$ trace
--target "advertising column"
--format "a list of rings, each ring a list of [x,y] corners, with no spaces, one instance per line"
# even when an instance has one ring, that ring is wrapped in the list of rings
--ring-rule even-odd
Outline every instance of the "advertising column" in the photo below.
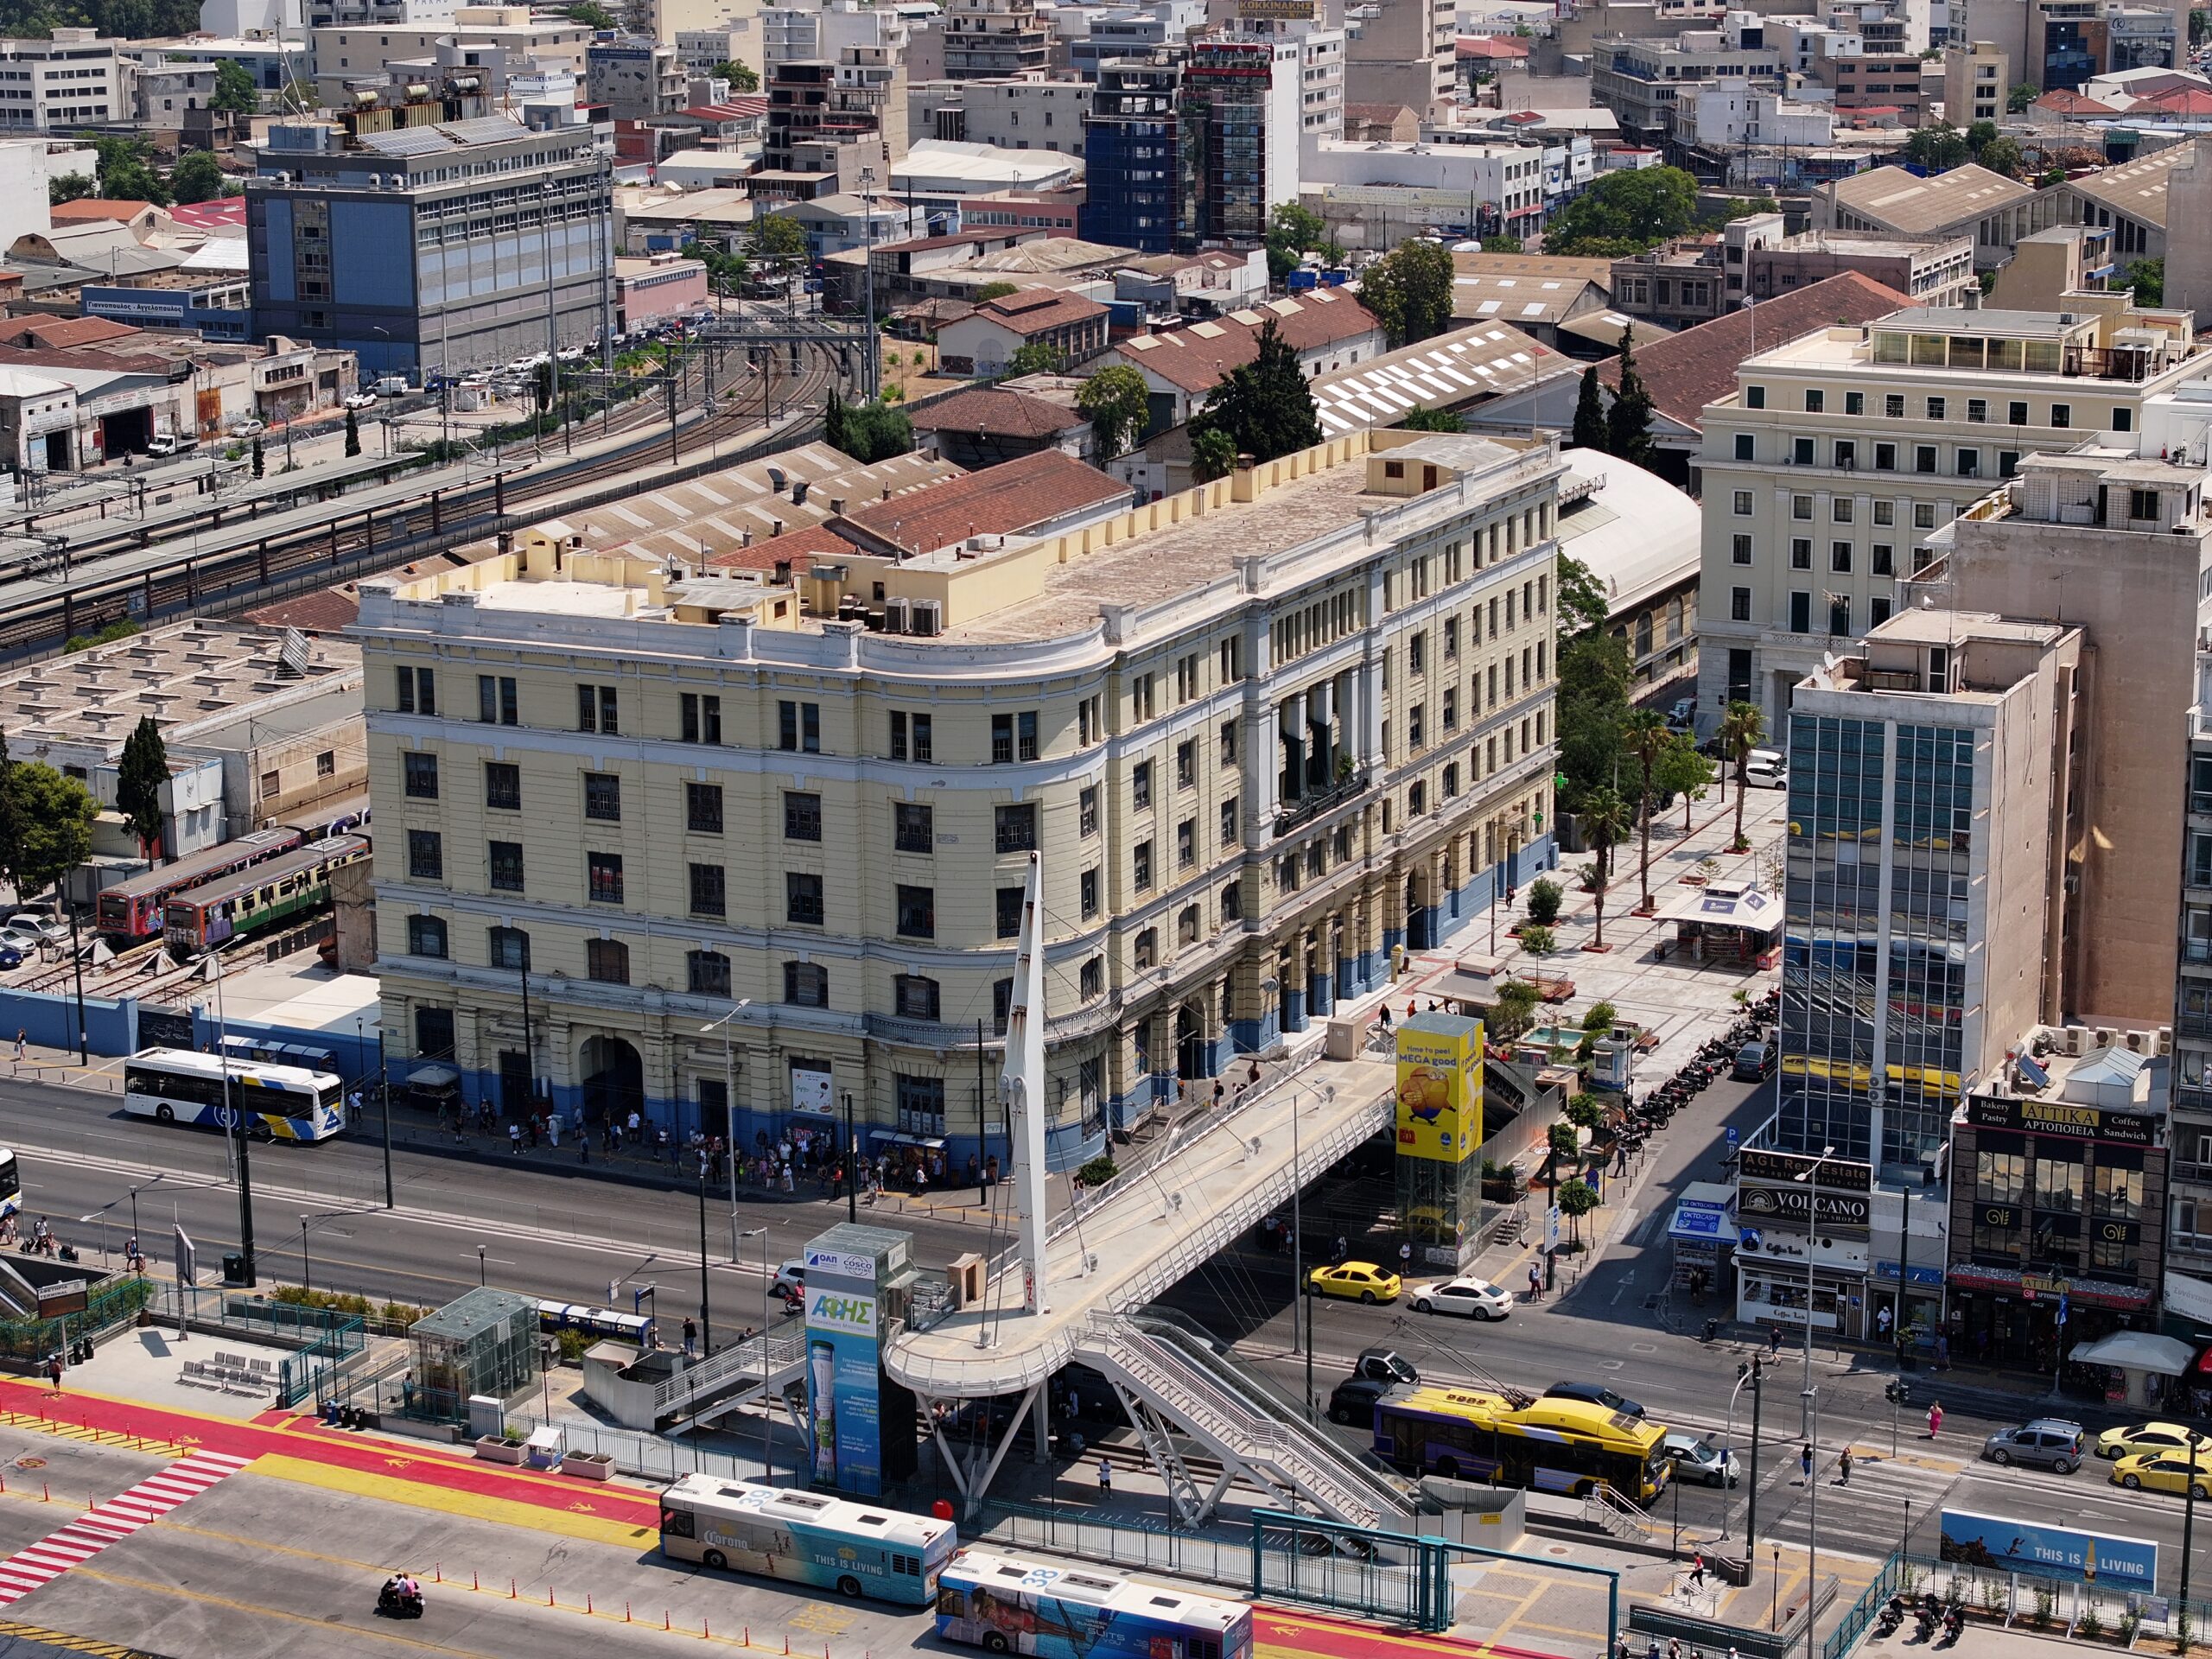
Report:
[[[1483,1141],[1484,1033],[1480,1020],[1456,1014],[1429,1013],[1408,1016],[1396,1027],[1396,1188],[1401,1222],[1427,1263],[1459,1271],[1479,1240],[1479,1164],[1474,1156]]]
[[[879,1387],[881,1304],[878,1287],[879,1255],[871,1250],[841,1248],[840,1227],[815,1239],[804,1250],[810,1476],[813,1484],[857,1496],[879,1496],[883,1480]]]

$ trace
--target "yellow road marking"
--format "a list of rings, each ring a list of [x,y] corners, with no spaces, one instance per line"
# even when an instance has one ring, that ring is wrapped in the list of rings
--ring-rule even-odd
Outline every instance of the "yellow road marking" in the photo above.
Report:
[[[658,1541],[658,1529],[487,1495],[417,1484],[390,1477],[317,1463],[282,1454],[264,1454],[245,1472],[433,1511],[623,1548],[643,1548]]]
[[[0,1620],[0,1636],[37,1642],[106,1659],[155,1659],[141,1650],[94,1638],[86,1637],[11,1620]]]

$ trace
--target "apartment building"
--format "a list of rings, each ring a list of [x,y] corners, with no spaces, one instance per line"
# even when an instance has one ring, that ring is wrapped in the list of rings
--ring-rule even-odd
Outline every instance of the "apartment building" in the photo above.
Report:
[[[1789,75],[1785,53],[1768,42],[1766,25],[1756,12],[1730,12],[1718,29],[1686,29],[1669,39],[1599,40],[1593,48],[1591,61],[1591,100],[1611,111],[1626,134],[1649,143],[1664,143],[1675,130],[1675,107],[1678,99],[1694,99],[1701,89],[1716,86],[1781,92]]]
[[[1102,62],[1084,132],[1086,193],[1079,222],[1085,239],[1150,253],[1166,253],[1173,247],[1179,194],[1178,159],[1180,67],[1162,55],[1158,59],[1117,59]]]
[[[1915,238],[1814,231],[1781,238],[1769,246],[1748,250],[1745,264],[1750,295],[1762,302],[1850,270],[1858,272],[1925,306],[1945,308],[1962,305],[1980,289],[1974,267],[1974,243],[1967,236]]]
[[[1094,85],[1077,80],[1021,79],[933,81],[907,87],[908,132],[928,139],[985,144],[1005,149],[1039,149],[1081,156],[1084,152],[1084,124],[1096,90]]]
[[[1734,391],[1707,405],[1700,457],[1706,524],[1700,613],[1700,707],[1713,710],[1736,698],[1757,702],[1778,734],[1795,685],[1838,648],[1896,611],[1898,579],[1912,575],[1916,546],[2017,471],[2027,454],[2069,448],[2095,435],[2135,432],[2145,399],[2205,369],[2182,314],[2133,310],[2125,295],[2082,295],[2082,310],[2062,314],[1915,308],[1887,315],[1866,327],[1824,327],[1751,354],[1737,366]]]
[[[2172,1026],[2173,1207],[2168,1247],[2170,1262],[2204,1285],[2204,1298],[2212,1302],[2212,651],[2200,650],[2196,658],[2196,690],[2184,727],[2188,769],[2177,988]]]
[[[1944,103],[1947,119],[1961,129],[1979,120],[2003,121],[2006,118],[2011,86],[2011,60],[2003,48],[1993,41],[1978,40],[1967,46],[1947,48],[1944,55]]]
[[[1395,431],[1362,432],[1131,509],[1126,487],[1054,450],[875,501],[835,503],[827,522],[695,570],[599,547],[561,524],[467,568],[362,583],[385,1020],[397,1066],[450,1056],[468,1097],[518,1106],[532,1085],[585,1121],[635,1106],[675,1128],[775,1134],[852,1104],[869,1146],[915,1135],[963,1160],[996,1114],[995,1077],[1029,855],[1043,855],[1052,1165],[1079,1164],[1120,1121],[1386,981],[1395,950],[1432,948],[1463,930],[1500,887],[1552,862],[1555,440],[1531,445]],[[733,1037],[736,1099],[726,1091],[721,1020]]]
[[[593,42],[585,51],[587,99],[616,120],[644,121],[680,111],[689,104],[686,73],[675,46],[643,38]]]
[[[1757,251],[1776,246],[1784,239],[1784,217],[1777,213],[1749,215],[1729,223],[1719,232],[1663,245],[1644,253],[1612,262],[1611,282],[1614,307],[1624,315],[1648,318],[1677,329],[1708,321],[1741,307],[1746,290],[1750,259]]]
[[[131,118],[131,99],[122,87],[118,51],[126,42],[102,39],[97,29],[56,27],[47,40],[0,40],[0,129],[46,130],[78,124],[97,124]]]
[[[1345,104],[1408,108],[1422,119],[1452,105],[1457,78],[1457,10],[1453,0],[1358,0],[1344,9],[1343,20],[1349,35],[1344,51],[1344,98]]]
[[[1174,248],[1183,252],[1222,244],[1255,245],[1262,238],[1272,207],[1299,195],[1303,119],[1303,51],[1296,39],[1238,37],[1210,36],[1193,42],[1183,68],[1178,152],[1179,196]]]
[[[948,0],[942,26],[945,75],[954,79],[988,79],[1019,74],[1042,74],[1047,68],[1049,29],[1033,0]]]

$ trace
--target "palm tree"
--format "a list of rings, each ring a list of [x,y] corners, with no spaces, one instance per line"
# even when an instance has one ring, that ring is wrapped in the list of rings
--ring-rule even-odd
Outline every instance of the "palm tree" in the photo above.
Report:
[[[1610,787],[1592,791],[1585,799],[1577,818],[1580,828],[1599,855],[1594,903],[1596,924],[1592,948],[1603,950],[1603,908],[1611,873],[1612,849],[1627,832],[1630,823],[1626,805]]]
[[[1732,764],[1737,790],[1734,836],[1730,850],[1741,853],[1748,847],[1743,827],[1748,755],[1766,734],[1762,714],[1755,704],[1740,701],[1730,703],[1720,734],[1722,752]]]
[[[1628,747],[1640,763],[1641,791],[1637,804],[1637,818],[1641,827],[1639,913],[1649,914],[1655,907],[1648,880],[1654,770],[1658,757],[1670,737],[1664,719],[1656,710],[1640,707],[1630,713],[1623,730]]]

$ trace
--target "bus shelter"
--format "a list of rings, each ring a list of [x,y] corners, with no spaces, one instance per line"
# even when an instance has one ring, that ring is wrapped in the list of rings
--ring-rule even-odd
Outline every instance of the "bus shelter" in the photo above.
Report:
[[[409,1333],[415,1348],[408,1405],[412,1414],[448,1422],[466,1420],[471,1398],[482,1395],[505,1402],[537,1381],[539,1363],[538,1309],[534,1299],[496,1288],[480,1287],[414,1324]]]
[[[1662,938],[1655,950],[1659,957],[1681,957],[1697,963],[1742,969],[1767,969],[1777,964],[1784,914],[1780,899],[1749,880],[1715,880],[1672,899],[1659,910],[1657,920],[1672,925],[1672,937]]]

